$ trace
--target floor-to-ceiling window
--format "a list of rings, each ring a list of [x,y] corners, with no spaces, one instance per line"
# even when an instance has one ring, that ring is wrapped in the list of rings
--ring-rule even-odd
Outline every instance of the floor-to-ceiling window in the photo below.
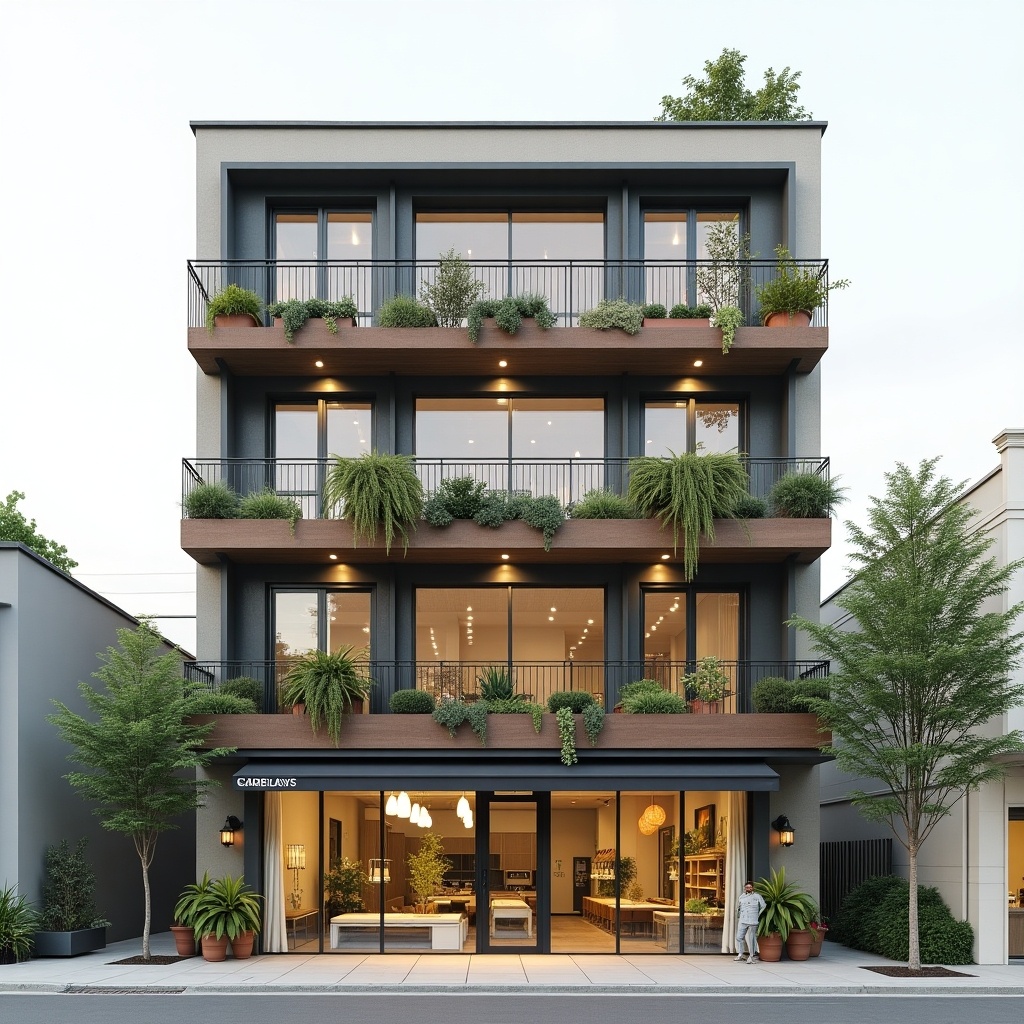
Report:
[[[599,700],[604,700],[604,591],[599,588],[490,587],[420,588],[416,590],[416,641],[417,687],[431,690],[438,698],[478,696],[495,677],[507,678],[514,692],[542,704],[553,691],[586,689]]]
[[[742,450],[743,424],[741,420],[742,405],[739,401],[704,398],[680,397],[669,399],[646,401],[643,408],[643,455],[659,457],[686,452],[738,452]]]

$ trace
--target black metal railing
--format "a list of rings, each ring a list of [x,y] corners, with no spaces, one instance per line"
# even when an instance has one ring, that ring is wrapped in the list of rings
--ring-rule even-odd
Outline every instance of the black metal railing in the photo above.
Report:
[[[709,301],[708,289],[715,291],[719,302],[740,306],[750,327],[759,324],[756,296],[758,287],[777,277],[778,261],[753,259],[722,263],[705,260],[552,260],[532,261],[469,261],[475,279],[484,284],[484,297],[491,299],[537,292],[546,298],[561,327],[577,325],[581,313],[606,298],[663,304],[667,309],[678,303],[698,304]],[[438,260],[316,260],[304,261],[195,259],[188,262],[188,325],[194,327],[204,326],[208,299],[232,283],[256,292],[265,303],[294,298],[353,299],[359,311],[358,324],[369,327],[382,303],[398,294],[420,295],[438,274]],[[828,260],[796,259],[795,268],[818,277],[826,288],[828,283]],[[827,326],[827,289],[826,300],[814,313],[813,326]]]
[[[564,507],[569,508],[591,490],[607,490],[624,495],[629,485],[629,458],[505,459],[470,459],[416,458],[413,463],[426,493],[433,493],[443,480],[468,476],[485,484],[488,490],[557,496]],[[323,517],[321,495],[331,460],[228,459],[183,459],[182,470],[182,501],[200,484],[225,483],[242,496],[267,488],[299,501],[305,518]],[[787,473],[815,474],[829,479],[829,459],[821,457],[789,458],[761,458],[741,457],[749,477],[750,495],[764,499],[775,483]]]
[[[364,670],[375,682],[373,701],[375,710],[386,711],[390,694],[401,689],[420,689],[432,693],[436,699],[478,699],[481,691],[481,678],[496,667],[506,670],[516,695],[543,704],[552,693],[569,690],[590,692],[607,707],[614,703],[623,684],[641,679],[656,679],[665,690],[685,696],[684,676],[694,673],[698,662],[640,659],[629,661],[603,662],[568,659],[563,661],[517,661],[496,666],[496,661],[365,661]],[[751,711],[750,695],[753,686],[763,678],[809,679],[828,678],[829,661],[722,661],[718,664],[729,680],[727,695],[719,704],[723,713],[742,713]],[[274,661],[187,662],[184,666],[185,678],[217,691],[226,681],[242,677],[254,679],[263,686],[263,710],[269,714],[278,710],[281,683],[295,659]]]

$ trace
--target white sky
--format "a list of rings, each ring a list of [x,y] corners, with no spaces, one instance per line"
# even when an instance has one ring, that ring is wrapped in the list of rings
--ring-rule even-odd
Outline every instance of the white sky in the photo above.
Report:
[[[863,522],[867,496],[883,491],[882,473],[894,465],[941,453],[943,471],[956,479],[978,479],[998,463],[991,439],[1003,428],[1024,426],[1024,330],[1021,325],[1022,219],[1021,45],[1024,11],[1021,0],[883,0],[688,3],[683,0],[480,0],[465,2],[52,2],[0,2],[0,131],[0,184],[5,202],[0,263],[4,323],[0,372],[0,499],[14,488],[29,494],[20,507],[81,563],[75,576],[132,612],[193,613],[192,562],[179,549],[180,459],[194,454],[194,363],[186,351],[186,260],[195,254],[193,119],[456,120],[649,120],[659,111],[659,99],[728,45],[747,54],[748,84],[755,88],[766,66],[802,70],[802,104],[830,126],[823,140],[823,253],[853,286],[830,302],[830,350],[823,362],[823,451],[850,491],[842,517]],[[824,595],[845,580],[844,530],[837,523],[836,544],[822,562]],[[192,622],[159,622],[167,636],[194,650]]]

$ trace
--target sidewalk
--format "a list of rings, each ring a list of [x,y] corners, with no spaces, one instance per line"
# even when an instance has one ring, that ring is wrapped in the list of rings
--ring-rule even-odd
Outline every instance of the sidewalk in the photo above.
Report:
[[[458,991],[489,992],[599,993],[628,991],[632,994],[712,993],[729,994],[888,994],[911,991],[933,994],[1024,995],[1024,963],[989,966],[971,965],[953,968],[972,977],[919,979],[890,978],[862,968],[893,964],[889,960],[826,942],[821,957],[807,961],[748,965],[723,955],[654,955],[550,954],[544,955],[388,954],[267,955],[210,964],[198,957],[163,966],[116,966],[113,961],[138,954],[142,944],[136,939],[109,945],[105,950],[70,959],[43,959],[0,967],[0,991],[62,992],[68,989],[239,993],[293,992],[297,991],[437,993]],[[174,955],[171,933],[153,936],[152,953]]]

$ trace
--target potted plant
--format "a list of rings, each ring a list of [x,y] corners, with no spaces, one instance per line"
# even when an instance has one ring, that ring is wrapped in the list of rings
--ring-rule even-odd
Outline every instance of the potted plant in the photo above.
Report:
[[[328,470],[323,491],[323,505],[325,518],[338,509],[344,519],[351,519],[354,544],[362,539],[371,543],[375,541],[379,529],[383,529],[386,552],[389,552],[396,532],[400,534],[407,548],[409,530],[421,519],[424,501],[422,485],[415,471],[412,459],[408,455],[390,454],[373,451],[356,458],[335,456],[335,464]]]
[[[476,344],[485,318],[493,318],[496,326],[509,335],[515,335],[522,325],[523,319],[533,319],[539,328],[546,330],[554,327],[557,322],[557,316],[550,310],[546,297],[539,294],[528,293],[494,300],[478,300],[469,307],[467,314],[467,327],[470,340]]]
[[[350,860],[346,858],[334,858],[329,870],[324,874],[325,909],[328,919],[339,914],[351,912],[359,912],[365,909],[362,894],[363,886],[369,883],[369,877],[363,869],[360,862]]]
[[[432,282],[424,284],[421,290],[421,298],[433,313],[439,327],[461,327],[471,305],[486,292],[486,282],[474,278],[471,265],[452,247],[445,253],[439,255],[437,274]]]
[[[176,951],[179,956],[194,956],[197,951],[195,930],[198,908],[207,895],[212,884],[207,871],[200,881],[188,884],[182,892],[173,910],[174,923],[170,929],[175,939]]]
[[[276,321],[280,319],[283,324],[287,341],[293,342],[295,333],[301,329],[310,319],[321,318],[331,335],[338,334],[338,320],[346,320],[355,326],[358,310],[353,298],[347,296],[337,301],[310,298],[305,300],[293,299],[273,303],[268,306],[268,312]]]
[[[774,517],[807,519],[814,518],[830,518],[836,506],[846,501],[845,492],[846,488],[838,485],[839,477],[828,478],[815,473],[794,473],[786,473],[773,484],[768,496],[768,503]]]
[[[821,952],[825,936],[829,929],[828,918],[820,913],[816,905],[809,923],[812,938],[811,957],[818,957]]]
[[[357,705],[361,711],[374,683],[364,670],[367,654],[366,650],[356,651],[350,645],[331,652],[315,650],[301,656],[289,669],[282,682],[282,702],[294,705],[303,704],[310,718],[314,732],[319,729],[321,722],[325,723],[329,734],[336,746],[340,741],[340,728],[343,715],[353,713]]]
[[[11,886],[0,889],[0,964],[12,964],[28,959],[32,951],[34,936],[38,927],[37,915],[24,895],[16,895],[16,886]]]
[[[736,221],[720,221],[711,225],[706,234],[704,244],[707,260],[700,262],[695,271],[697,292],[711,310],[710,325],[722,330],[722,353],[727,354],[733,344],[736,332],[745,322],[745,317],[739,305],[748,285],[750,274],[749,235],[739,235]]]
[[[196,898],[193,908],[195,938],[202,943],[203,958],[214,963],[225,959],[227,943],[231,942],[233,955],[237,958],[245,958],[251,955],[255,936],[261,925],[260,896],[245,884],[243,877],[226,876],[210,882],[204,893]]]
[[[772,869],[770,878],[760,878],[754,888],[764,899],[766,906],[760,917],[757,930],[760,959],[766,962],[780,961],[783,942],[787,944],[787,951],[791,959],[807,959],[810,954],[810,937],[807,933],[810,919],[814,909],[814,900],[793,883],[787,882],[784,867],[777,872]],[[803,933],[795,938],[791,948],[788,941],[794,933]]]
[[[417,912],[425,912],[429,898],[438,892],[443,887],[444,874],[452,869],[452,862],[445,856],[441,837],[434,833],[427,831],[420,836],[419,850],[407,855],[409,887],[416,898]]]
[[[377,326],[384,328],[425,328],[437,326],[437,321],[433,311],[425,304],[411,296],[399,295],[388,300],[381,305],[377,314]]]
[[[710,321],[713,311],[710,305],[703,303],[691,306],[684,303],[678,303],[669,310],[668,317],[674,327],[687,327],[702,328],[710,326]]]
[[[581,313],[578,324],[582,327],[601,330],[620,329],[631,336],[642,331],[644,317],[643,308],[638,304],[621,299],[615,300],[604,299],[598,302],[596,306]]]
[[[657,328],[673,326],[668,320],[668,312],[665,306],[659,302],[641,305],[641,311],[643,318],[643,328]]]
[[[827,285],[823,270],[798,266],[791,256],[788,248],[781,244],[776,247],[777,264],[775,276],[757,287],[756,292],[762,323],[767,327],[810,326],[815,310],[824,304],[830,291],[849,287],[849,279],[842,279]]]
[[[700,660],[694,673],[688,675],[684,673],[680,680],[691,709],[695,713],[715,713],[721,710],[721,702],[727,694],[730,681],[728,674],[722,669],[720,659],[714,656],[706,656]]]
[[[35,952],[37,956],[70,957],[105,948],[107,922],[97,915],[93,897],[96,882],[94,872],[85,857],[87,839],[81,838],[74,849],[70,848],[67,840],[48,848],[46,854],[46,872],[43,888],[43,909],[39,919],[39,929],[35,937]]]
[[[263,302],[255,292],[241,287],[236,284],[228,284],[224,289],[209,299],[207,306],[206,323],[208,331],[212,334],[216,328],[259,327],[263,326]]]

